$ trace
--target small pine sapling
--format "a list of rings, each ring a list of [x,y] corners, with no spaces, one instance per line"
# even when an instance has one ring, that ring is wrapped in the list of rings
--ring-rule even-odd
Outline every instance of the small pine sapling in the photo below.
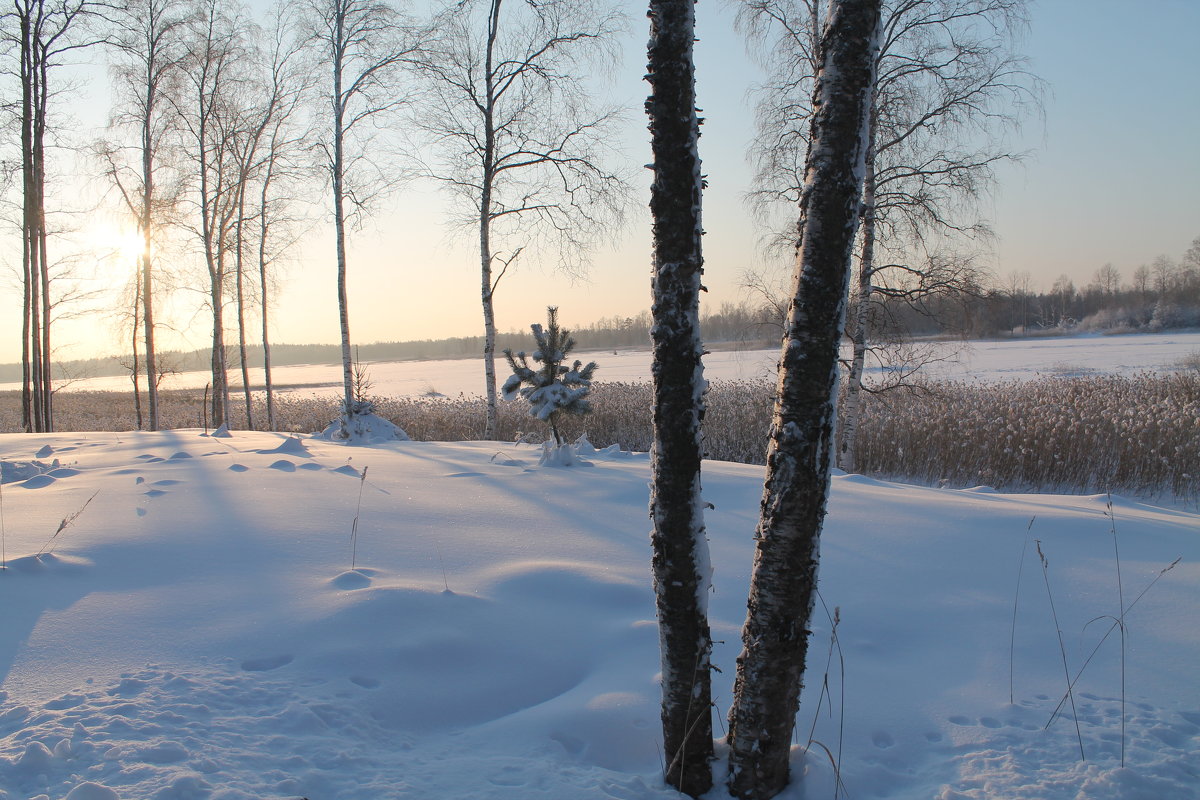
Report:
[[[530,415],[549,424],[556,448],[565,443],[558,426],[562,414],[584,415],[592,411],[588,398],[592,377],[598,366],[593,361],[584,366],[578,359],[568,368],[564,363],[576,344],[569,331],[559,328],[556,307],[549,307],[547,327],[535,323],[530,326],[538,349],[531,354],[504,349],[504,354],[513,373],[503,385],[502,392],[505,399],[511,399],[518,395],[530,402]],[[529,364],[529,357],[542,366],[536,369]]]

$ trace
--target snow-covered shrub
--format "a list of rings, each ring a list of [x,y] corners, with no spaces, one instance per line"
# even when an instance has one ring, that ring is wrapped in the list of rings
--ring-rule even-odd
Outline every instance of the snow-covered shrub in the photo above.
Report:
[[[591,389],[591,381],[597,366],[593,361],[585,366],[577,359],[569,369],[564,363],[576,344],[569,331],[559,328],[556,307],[549,307],[547,328],[535,323],[530,327],[538,348],[529,356],[524,351],[516,353],[506,347],[504,354],[513,373],[502,387],[503,396],[509,401],[520,394],[530,405],[530,415],[549,424],[556,447],[566,443],[559,429],[559,421],[563,415],[583,415],[592,411],[588,399]],[[535,369],[529,363],[530,357],[542,366]]]
[[[1167,329],[1188,328],[1200,326],[1200,308],[1184,305],[1180,305],[1160,300],[1155,306],[1147,328],[1155,332]]]
[[[1079,325],[1080,330],[1092,332],[1126,332],[1139,329],[1145,325],[1149,317],[1149,309],[1142,307],[1121,307],[1117,308],[1106,307],[1084,318]]]
[[[341,405],[341,412],[338,417],[329,423],[321,433],[323,439],[355,445],[373,444],[389,441],[407,441],[410,437],[398,426],[375,413],[375,406],[373,402],[365,399],[355,399],[347,406],[344,401]]]

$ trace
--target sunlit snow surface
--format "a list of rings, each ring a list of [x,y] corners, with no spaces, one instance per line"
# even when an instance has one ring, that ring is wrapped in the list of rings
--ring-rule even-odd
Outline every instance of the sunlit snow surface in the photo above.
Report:
[[[188,431],[0,436],[0,460],[50,469],[3,485],[6,570],[0,574],[0,799],[193,800],[454,798],[575,800],[676,798],[661,784],[657,636],[650,580],[647,508],[648,457],[611,450],[588,453],[589,466],[539,467],[537,446],[403,442],[354,448],[315,439],[239,431],[218,440]],[[845,678],[834,655],[828,672],[834,710],[821,698],[831,628],[820,606],[797,737],[822,742],[792,762],[802,779],[785,798],[832,798],[834,777],[824,747],[840,757],[849,798],[1101,798],[1181,800],[1198,797],[1200,736],[1200,514],[1113,498],[1126,607],[1175,557],[1183,557],[1127,614],[1125,768],[1121,767],[1120,639],[1110,637],[1080,678],[1073,700],[1086,760],[1081,762],[1072,709],[1044,729],[1066,683],[1036,542],[1040,540],[1072,673],[1120,613],[1111,527],[1102,497],[998,494],[987,490],[938,490],[837,475],[822,550],[822,598],[830,612],[838,608]],[[746,594],[762,474],[759,467],[707,462],[704,483],[714,576],[716,731],[728,706]],[[53,541],[53,554],[35,559],[60,522],[98,491],[85,512]],[[359,516],[353,569],[350,531]],[[1017,610],[1009,703],[1014,598]]]
[[[1030,379],[1046,375],[1084,375],[1098,373],[1129,373],[1145,370],[1162,372],[1180,368],[1183,362],[1200,354],[1200,333],[1179,333],[1060,337],[1000,341],[936,342],[919,345],[922,360],[928,360],[920,374],[932,378],[971,379],[991,382],[1010,379]],[[450,396],[483,394],[483,371],[481,359],[382,362],[366,363],[374,396],[389,397],[435,394]],[[710,380],[746,380],[773,376],[779,349],[742,351],[717,350],[704,357],[705,377]],[[273,382],[284,393],[338,395],[341,391],[341,365],[277,366],[273,371]],[[651,355],[646,349],[615,351],[590,351],[579,356],[599,363],[596,382],[649,381]],[[127,391],[131,386],[128,377],[107,377],[74,381],[65,390],[98,390]],[[212,379],[208,372],[193,372],[167,376],[162,386],[167,389],[202,388]],[[867,380],[881,371],[880,365],[868,363]],[[0,384],[0,390],[19,390],[19,384]],[[252,371],[252,381],[261,381],[261,370]],[[241,377],[231,370],[231,381]]]

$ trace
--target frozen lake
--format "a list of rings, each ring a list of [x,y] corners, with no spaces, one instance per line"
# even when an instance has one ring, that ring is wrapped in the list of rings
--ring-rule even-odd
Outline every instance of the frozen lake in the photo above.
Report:
[[[1062,337],[1019,340],[929,343],[925,345],[940,360],[925,367],[922,374],[932,377],[975,380],[987,382],[1052,375],[1176,370],[1187,358],[1200,359],[1200,332],[1176,333]],[[377,362],[365,364],[372,384],[371,393],[380,396],[424,395],[434,393],[450,396],[482,394],[483,374],[481,361],[474,359]],[[744,380],[772,377],[779,351],[773,350],[719,351],[705,356],[705,372],[709,380]],[[335,394],[340,391],[341,369],[336,365],[280,366],[273,371],[275,384],[283,391],[304,394]],[[580,359],[598,361],[597,381],[648,381],[650,377],[650,352],[646,350],[580,352]],[[127,377],[91,378],[73,383],[64,391],[81,390],[127,391],[131,385]],[[191,372],[168,377],[164,382],[165,389],[203,388],[210,380],[207,372]],[[509,372],[501,357],[497,367],[501,382]],[[0,390],[20,389],[16,383],[0,385]],[[231,381],[238,381],[241,375],[231,370]]]

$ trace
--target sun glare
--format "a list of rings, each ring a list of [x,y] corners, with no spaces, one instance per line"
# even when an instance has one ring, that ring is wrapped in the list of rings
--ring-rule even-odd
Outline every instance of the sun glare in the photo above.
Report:
[[[136,228],[112,226],[98,227],[92,230],[89,236],[91,247],[98,261],[112,260],[122,263],[136,263],[143,253],[144,243]]]

